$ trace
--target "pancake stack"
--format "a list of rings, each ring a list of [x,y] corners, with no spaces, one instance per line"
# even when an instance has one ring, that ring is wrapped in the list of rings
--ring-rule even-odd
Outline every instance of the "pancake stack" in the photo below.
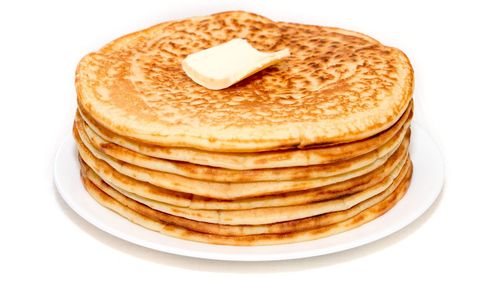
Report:
[[[384,45],[365,35],[336,28],[276,22],[254,14],[238,11],[163,23],[122,37],[83,58],[78,67],[76,77],[78,108],[73,131],[79,154],[83,184],[91,196],[104,206],[135,223],[173,237],[208,243],[230,245],[270,245],[312,240],[349,230],[372,220],[390,210],[405,193],[411,181],[412,166],[408,151],[412,110],[413,71],[407,58],[401,51]],[[289,47],[292,55],[283,61],[251,76],[224,90],[209,90],[195,83],[182,71],[181,62],[187,55],[236,38],[246,39],[257,49],[270,52]]]

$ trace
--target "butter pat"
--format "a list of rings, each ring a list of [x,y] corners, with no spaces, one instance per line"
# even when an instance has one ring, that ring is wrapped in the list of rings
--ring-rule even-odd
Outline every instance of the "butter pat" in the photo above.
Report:
[[[252,47],[245,39],[234,39],[217,46],[188,55],[182,62],[182,67],[186,74],[195,82],[209,89],[217,90],[226,88],[259,71],[264,69],[278,62],[284,58],[290,55],[289,49],[285,49],[271,53],[261,52]]]

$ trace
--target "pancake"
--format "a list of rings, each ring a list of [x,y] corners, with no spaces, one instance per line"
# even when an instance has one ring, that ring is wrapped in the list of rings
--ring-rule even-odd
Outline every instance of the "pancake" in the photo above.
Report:
[[[347,210],[329,213],[308,218],[278,223],[263,225],[230,225],[206,223],[175,216],[152,209],[123,195],[108,185],[103,181],[90,169],[84,166],[82,170],[82,176],[85,185],[93,185],[120,203],[137,212],[145,216],[159,220],[163,222],[177,225],[192,230],[205,233],[224,235],[249,235],[279,233],[286,233],[306,230],[320,227],[343,221],[358,214],[364,210],[378,203],[388,197],[411,171],[411,161],[404,161],[406,162],[401,173],[397,177],[388,189],[382,193],[362,202]]]
[[[95,166],[103,165],[101,161],[95,161],[99,159],[103,160],[114,169],[120,173],[140,181],[147,182],[163,188],[175,191],[193,194],[211,198],[228,200],[244,198],[310,189],[333,184],[366,174],[381,166],[397,149],[405,137],[404,133],[400,135],[397,140],[388,144],[388,146],[383,150],[390,151],[370,165],[342,174],[324,178],[306,180],[286,181],[271,181],[232,183],[228,182],[213,182],[196,180],[143,168],[114,160],[110,157],[96,151],[92,151],[92,146],[86,147],[80,138],[77,132],[74,133],[80,155],[94,170],[99,169]]]
[[[226,12],[213,15],[163,23],[116,39],[98,51],[87,55],[79,63],[76,74],[77,99],[80,110],[85,116],[90,116],[100,125],[118,135],[146,143],[168,147],[185,147],[218,152],[253,152],[332,145],[366,139],[389,128],[399,120],[410,103],[413,85],[413,71],[407,57],[398,49],[386,46],[366,36],[337,28],[275,22],[260,16],[244,12]],[[181,69],[181,62],[187,55],[235,38],[244,38],[261,51],[272,51],[289,48],[291,52],[290,57],[224,90],[209,90],[193,82]]]
[[[200,242],[225,245],[246,246],[267,245],[291,243],[317,239],[346,231],[366,223],[382,215],[392,208],[402,197],[406,192],[409,186],[411,177],[411,166],[410,171],[395,190],[387,197],[378,203],[368,208],[345,220],[316,228],[300,231],[268,234],[246,235],[241,236],[233,235],[223,235],[209,234],[190,230],[184,227],[179,226],[169,222],[164,222],[151,216],[142,214],[120,203],[95,186],[90,180],[83,179],[84,185],[88,192],[97,202],[129,220],[144,227],[173,237]]]
[[[309,166],[279,168],[269,169],[247,170],[233,170],[200,165],[183,162],[173,161],[146,156],[111,143],[104,140],[92,132],[92,130],[85,126],[81,118],[77,115],[75,123],[79,135],[83,142],[91,151],[95,151],[94,155],[100,154],[106,155],[113,159],[144,168],[170,174],[174,174],[190,178],[208,181],[228,182],[280,181],[309,179],[329,177],[341,174],[367,166],[371,164],[381,157],[385,152],[383,148],[376,149],[366,154],[349,159],[328,164]],[[403,133],[410,126],[408,121],[392,139],[398,140],[398,135]]]
[[[388,129],[372,137],[358,141],[326,147],[303,149],[296,149],[255,153],[220,153],[210,152],[194,149],[174,147],[166,147],[146,144],[115,134],[101,126],[97,125],[90,116],[86,116],[79,111],[78,116],[85,120],[84,124],[86,131],[89,135],[96,135],[109,143],[100,148],[106,150],[103,152],[110,152],[112,144],[134,151],[142,155],[165,159],[174,160],[212,167],[217,167],[238,170],[243,170],[273,168],[303,166],[318,165],[331,163],[360,156],[376,149],[381,146],[395,136],[403,126],[409,122],[412,117],[413,103],[412,101],[399,121]]]
[[[192,209],[217,209],[234,210],[284,206],[305,204],[332,199],[362,191],[385,180],[396,168],[400,163],[404,163],[408,157],[407,155],[408,139],[406,139],[398,149],[382,166],[371,172],[362,176],[324,187],[301,191],[236,200],[219,200],[177,192],[162,188],[143,182],[132,179],[119,173],[103,161],[96,159],[88,164],[93,171],[109,185],[115,189],[124,190],[131,193],[160,202],[182,207],[188,207]],[[84,168],[87,164],[83,161],[81,161]],[[102,165],[95,165],[100,161]]]
[[[302,205],[261,208],[240,210],[205,210],[186,208],[163,203],[149,199],[118,189],[116,190],[131,199],[161,212],[193,220],[217,224],[238,225],[252,225],[267,224],[300,219],[328,213],[341,211],[349,209],[356,205],[377,195],[394,186],[393,181],[401,173],[404,163],[401,163],[390,177],[386,180],[362,191],[358,192],[338,198]]]

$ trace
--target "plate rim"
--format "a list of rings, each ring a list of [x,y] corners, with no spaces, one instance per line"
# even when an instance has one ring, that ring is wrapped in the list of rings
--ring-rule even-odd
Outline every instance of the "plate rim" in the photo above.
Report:
[[[269,261],[288,260],[306,258],[340,252],[359,247],[389,236],[406,227],[420,217],[432,206],[443,190],[445,175],[445,166],[442,152],[436,142],[429,133],[423,126],[414,121],[412,124],[412,134],[414,129],[427,138],[431,145],[434,152],[437,152],[436,158],[440,160],[436,164],[439,168],[439,177],[436,181],[436,187],[425,202],[421,202],[416,209],[412,210],[411,215],[402,220],[398,221],[383,229],[379,230],[374,234],[342,244],[318,249],[309,249],[305,246],[303,250],[290,253],[275,253],[271,250],[264,254],[249,254],[244,252],[236,253],[228,253],[213,251],[204,251],[174,247],[147,241],[113,228],[104,221],[91,215],[87,209],[73,199],[69,194],[68,188],[63,187],[59,173],[63,154],[70,145],[72,153],[76,153],[76,149],[74,141],[71,134],[67,135],[60,144],[55,155],[53,175],[56,188],[58,192],[68,206],[88,223],[101,230],[119,239],[147,248],[161,252],[189,257],[213,260],[234,261]],[[190,242],[199,244],[213,248],[259,248],[263,247],[270,249],[277,246],[284,247],[292,244],[294,248],[298,245],[305,244],[312,241],[307,241],[289,244],[262,246],[234,246],[214,245],[191,241]],[[98,208],[102,208],[112,212],[97,202],[93,201]],[[171,239],[183,241],[182,239],[166,236]],[[336,235],[318,239],[319,240],[328,239]],[[116,214],[115,214],[118,219],[127,220]],[[372,221],[380,220],[384,215]],[[144,228],[144,231],[154,231]],[[83,187],[78,176],[79,184]],[[133,222],[126,221],[134,226]],[[355,229],[345,232],[346,234]]]

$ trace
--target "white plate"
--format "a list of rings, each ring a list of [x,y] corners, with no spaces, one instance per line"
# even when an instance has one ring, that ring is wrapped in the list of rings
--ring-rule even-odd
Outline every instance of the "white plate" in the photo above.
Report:
[[[98,204],[85,190],[80,180],[79,171],[79,166],[75,144],[70,135],[61,145],[55,158],[55,182],[60,194],[72,209],[86,220],[102,230],[124,240],[149,248],[164,252],[186,256],[209,259],[239,261],[262,261],[295,259],[322,255],[342,251],[363,245],[387,236],[405,227],[425,212],[432,204],[438,196],[443,186],[444,170],[441,154],[436,145],[422,127],[413,124],[410,151],[414,167],[413,178],[408,192],[395,207],[382,216],[353,230],[317,240],[290,244],[271,246],[227,246],[213,245],[187,241],[166,236],[134,224]]]

